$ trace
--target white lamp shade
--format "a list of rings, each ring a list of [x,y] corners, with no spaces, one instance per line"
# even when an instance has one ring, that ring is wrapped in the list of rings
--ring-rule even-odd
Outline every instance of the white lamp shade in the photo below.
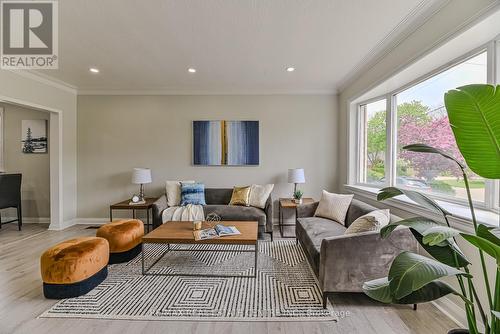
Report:
[[[132,178],[132,183],[137,184],[143,184],[150,183],[152,182],[151,171],[150,169],[146,168],[135,168],[133,169]]]
[[[305,179],[304,170],[305,169],[299,168],[295,169],[289,169],[288,172],[288,183],[305,183]]]

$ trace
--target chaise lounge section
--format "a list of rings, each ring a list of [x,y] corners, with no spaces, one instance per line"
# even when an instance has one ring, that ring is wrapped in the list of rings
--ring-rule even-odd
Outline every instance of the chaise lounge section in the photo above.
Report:
[[[362,292],[363,282],[387,276],[392,260],[404,250],[417,252],[417,243],[409,229],[403,228],[397,228],[388,239],[381,239],[378,231],[374,231],[344,235],[345,229],[359,217],[377,209],[358,200],[352,200],[346,216],[345,226],[329,219],[314,216],[318,202],[299,206],[297,211],[298,215],[296,230],[296,237],[302,246],[315,273],[318,278],[323,295],[323,306],[326,307],[327,298],[329,293],[338,292]],[[391,222],[401,220],[398,216],[391,215]]]

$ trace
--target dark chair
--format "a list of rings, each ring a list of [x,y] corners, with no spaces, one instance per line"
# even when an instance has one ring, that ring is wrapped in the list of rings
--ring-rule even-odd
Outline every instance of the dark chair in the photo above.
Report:
[[[21,186],[22,174],[0,174],[0,209],[13,208],[17,208],[17,218],[6,222],[1,222],[1,211],[0,214],[0,229],[3,224],[5,224],[18,221],[18,229],[21,230],[22,224],[21,194]]]

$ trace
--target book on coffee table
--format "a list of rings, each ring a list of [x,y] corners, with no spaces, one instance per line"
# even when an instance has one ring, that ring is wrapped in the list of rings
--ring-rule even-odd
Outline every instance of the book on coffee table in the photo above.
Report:
[[[194,236],[196,241],[203,240],[211,239],[219,237],[235,235],[237,235],[241,234],[239,230],[234,226],[226,226],[219,224],[212,228],[195,231],[193,231]]]

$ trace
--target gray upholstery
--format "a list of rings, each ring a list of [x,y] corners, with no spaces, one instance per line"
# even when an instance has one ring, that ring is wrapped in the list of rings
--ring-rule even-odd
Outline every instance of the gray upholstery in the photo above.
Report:
[[[316,203],[298,206],[298,218],[296,230],[296,236],[303,248],[313,269],[319,280],[324,296],[329,292],[361,292],[363,282],[370,280],[387,276],[392,260],[403,250],[417,251],[417,243],[410,231],[405,228],[397,228],[388,239],[381,239],[378,231],[344,235],[345,227],[340,224],[330,220],[313,216],[318,204]],[[377,209],[367,204],[357,200],[353,200],[346,215],[346,225],[348,226],[358,217]],[[391,215],[391,222],[400,220],[398,216]]]
[[[300,240],[312,267],[317,276],[319,272],[320,254],[321,244],[323,239],[334,236],[343,234],[346,229],[344,226],[329,219],[318,217],[309,217],[305,218],[299,218],[297,222],[296,231],[297,238]]]
[[[228,206],[232,195],[232,188],[205,188],[205,200],[207,204],[204,208],[205,215],[214,212],[221,216],[222,220],[240,220],[247,221],[254,220],[259,222],[259,226],[265,226],[265,232],[272,233],[272,199],[271,195],[267,200],[265,208],[263,209],[253,207],[237,206]],[[162,224],[162,213],[168,206],[166,196],[162,195],[153,205],[153,223],[154,229]]]
[[[221,205],[212,205],[214,204],[204,206],[204,210],[205,216],[211,213],[215,213],[224,218],[222,220],[230,220],[253,221],[258,221],[261,226],[266,226],[266,216],[265,211],[259,208],[239,206]]]
[[[219,204],[227,205],[229,204],[232,196],[232,189],[220,188],[211,188],[205,190],[205,200],[207,205],[221,205]]]

